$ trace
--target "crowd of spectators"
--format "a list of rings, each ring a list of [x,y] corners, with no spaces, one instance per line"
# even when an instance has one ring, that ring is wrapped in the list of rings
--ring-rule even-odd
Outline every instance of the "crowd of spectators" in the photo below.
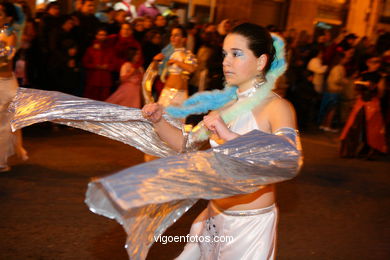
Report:
[[[94,0],[75,1],[75,11],[69,14],[62,14],[59,2],[51,2],[31,16],[27,4],[23,4],[27,18],[20,48],[15,58],[15,72],[22,86],[51,90],[56,90],[75,95],[104,100],[118,88],[120,67],[128,60],[129,50],[139,49],[141,55],[136,64],[146,69],[155,55],[161,52],[162,48],[169,43],[170,29],[180,23],[174,5],[162,15],[152,0],[148,0],[137,8],[131,4],[131,0],[125,0],[115,3],[102,0],[97,7]],[[343,126],[357,96],[353,82],[367,69],[366,60],[374,56],[380,57],[381,67],[381,75],[386,78],[390,69],[390,42],[389,33],[380,31],[374,40],[364,37],[359,39],[356,35],[341,29],[337,35],[332,35],[330,30],[317,30],[313,37],[305,31],[298,32],[295,28],[280,32],[275,26],[268,26],[269,30],[284,37],[287,47],[288,71],[279,83],[280,93],[290,100],[296,108],[300,129],[304,130],[313,127],[319,127],[325,131],[335,131]],[[198,67],[189,82],[190,94],[209,89],[219,89],[223,87],[222,56],[222,43],[225,36],[238,21],[225,19],[218,24],[211,23],[201,24],[190,22],[185,25],[187,32],[187,48],[197,55]],[[389,125],[389,88],[387,84],[381,96],[382,108],[386,124]]]

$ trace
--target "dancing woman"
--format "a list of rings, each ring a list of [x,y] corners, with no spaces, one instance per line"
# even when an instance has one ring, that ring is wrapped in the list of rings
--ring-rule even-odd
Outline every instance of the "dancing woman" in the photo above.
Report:
[[[204,117],[203,125],[210,133],[210,143],[212,147],[234,139],[255,129],[271,134],[284,129],[296,129],[294,110],[290,104],[272,91],[265,81],[265,76],[274,58],[275,52],[271,35],[262,27],[247,23],[238,26],[225,38],[223,46],[224,59],[223,68],[227,84],[231,86],[237,86],[237,100],[222,101],[211,99],[211,103],[225,102],[221,107]],[[183,252],[177,259],[273,259],[275,255],[275,248],[277,213],[275,202],[275,185],[258,186],[258,190],[252,193],[211,200],[207,207],[198,217],[192,226],[190,234],[194,236],[234,236],[234,242],[216,244],[210,243],[188,243]],[[148,104],[143,109],[143,115],[152,122],[160,138],[177,151],[181,151],[184,146],[185,138],[181,131],[166,121],[163,116],[164,108],[158,104]],[[223,119],[220,113],[234,106],[240,113],[227,124]],[[186,108],[175,108],[171,107],[166,111],[174,115],[185,113]],[[207,100],[207,93],[203,100]],[[205,101],[203,106],[207,106]]]
[[[189,75],[196,70],[197,62],[194,54],[190,51],[185,49],[187,34],[186,30],[182,26],[177,26],[171,29],[170,43],[174,51],[166,58],[163,53],[156,54],[148,70],[153,70],[157,69],[157,64],[167,58],[168,58],[167,62],[162,72],[160,78],[164,85],[158,100],[158,103],[165,107],[171,105],[181,105],[188,97],[188,83]]]
[[[8,157],[15,153],[22,159],[25,160],[28,158],[27,153],[22,146],[22,139],[21,132],[17,130],[16,134],[12,134],[9,122],[11,114],[7,110],[8,106],[17,92],[18,85],[16,79],[13,74],[12,65],[12,60],[16,52],[15,47],[17,44],[17,38],[15,33],[10,29],[13,23],[18,20],[17,10],[13,4],[8,2],[1,2],[0,5],[0,172],[10,171],[10,168],[7,163]]]
[[[11,106],[16,115],[11,126],[15,129],[47,120],[83,129],[127,143],[142,151],[163,158],[138,165],[109,176],[90,181],[85,201],[93,212],[117,220],[128,233],[126,247],[131,259],[145,259],[149,249],[160,235],[200,199],[211,200],[207,208],[195,221],[191,229],[191,234],[213,237],[221,235],[233,236],[233,241],[222,243],[189,243],[178,259],[272,259],[275,254],[275,237],[277,217],[273,184],[295,177],[303,163],[293,110],[287,102],[272,92],[276,81],[286,68],[283,40],[276,36],[272,36],[262,27],[247,23],[238,26],[226,37],[223,48],[225,56],[223,66],[228,86],[222,91],[205,92],[197,94],[185,101],[182,107],[164,107],[160,104],[148,104],[141,110],[65,95],[61,93],[26,89],[21,89]],[[178,121],[171,118],[184,118],[190,114],[202,114],[213,110],[201,123],[190,131]],[[199,144],[208,140],[213,148],[202,152],[196,150]]]

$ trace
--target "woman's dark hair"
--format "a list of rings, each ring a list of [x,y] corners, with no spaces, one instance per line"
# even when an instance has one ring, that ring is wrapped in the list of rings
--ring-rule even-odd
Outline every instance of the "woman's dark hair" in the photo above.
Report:
[[[157,34],[161,35],[163,34],[159,31],[155,29],[151,29],[153,30],[149,30],[145,35],[144,40],[146,42],[151,42],[152,40]]]
[[[12,21],[10,23],[11,26],[13,22],[17,22],[19,19],[19,17],[16,8],[12,3],[5,1],[4,2],[0,2],[0,5],[3,6],[4,12],[7,18],[8,17],[12,17]]]
[[[60,7],[60,5],[58,1],[52,1],[54,2],[49,2],[46,7],[45,10],[47,12],[48,12],[50,8],[55,7],[61,8]]]
[[[136,54],[139,49],[134,47],[130,47],[127,52],[127,59],[128,61],[132,61]]]
[[[248,40],[248,48],[253,52],[256,57],[260,57],[261,55],[266,54],[268,58],[267,64],[264,69],[264,73],[268,71],[273,60],[275,55],[275,49],[273,45],[273,40],[269,32],[265,28],[255,24],[249,23],[243,23],[233,28],[230,34],[236,34],[240,35],[244,37]]]
[[[172,27],[170,31],[171,34],[174,29],[179,29],[181,31],[182,37],[187,38],[187,33],[186,29],[182,26],[181,25],[177,25],[173,27]]]

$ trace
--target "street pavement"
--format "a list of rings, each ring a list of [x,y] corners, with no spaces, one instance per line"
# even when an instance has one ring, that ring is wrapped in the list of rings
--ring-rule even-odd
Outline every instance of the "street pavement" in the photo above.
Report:
[[[91,178],[104,176],[139,163],[143,162],[143,154],[131,147],[112,140],[79,130],[63,127],[53,129],[48,123],[25,128],[24,133],[24,141],[30,157],[29,161],[21,162],[15,158],[11,159],[12,171],[0,174],[0,260],[49,259],[115,260],[128,259],[124,246],[126,237],[122,227],[114,221],[90,212],[84,202],[86,187]],[[305,160],[301,173],[297,178],[277,185],[277,198],[280,216],[277,249],[277,259],[390,259],[390,195],[390,156],[377,156],[374,160],[356,159],[342,159],[338,157],[338,142],[336,134],[327,134],[315,131],[301,134]],[[164,234],[166,235],[186,235],[194,218],[206,207],[207,201],[200,201]],[[183,250],[184,243],[155,243],[148,255],[148,260],[159,260],[172,259]]]

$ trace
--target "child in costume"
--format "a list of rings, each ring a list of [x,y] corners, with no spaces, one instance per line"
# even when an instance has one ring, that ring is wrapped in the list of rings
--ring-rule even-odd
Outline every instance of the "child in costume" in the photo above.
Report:
[[[141,85],[143,74],[143,70],[141,66],[139,66],[139,59],[141,58],[141,54],[139,50],[135,48],[130,48],[128,56],[128,62],[124,63],[121,68],[120,73],[120,77],[121,83],[119,87],[106,101],[107,102],[124,106],[132,107],[137,108],[141,108]]]

